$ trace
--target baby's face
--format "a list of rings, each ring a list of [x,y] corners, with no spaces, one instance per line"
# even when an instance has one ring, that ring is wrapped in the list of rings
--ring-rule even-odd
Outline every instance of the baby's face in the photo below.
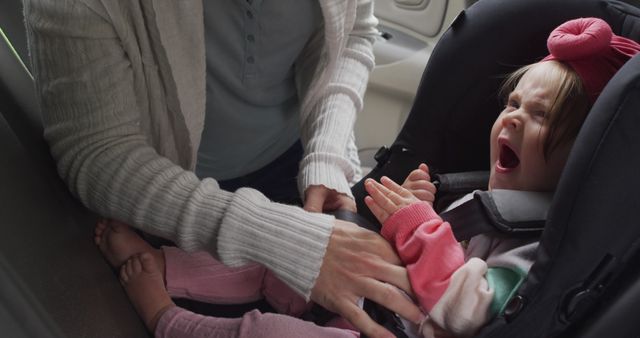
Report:
[[[489,185],[489,189],[503,189],[537,191],[554,191],[571,148],[571,144],[560,145],[545,159],[543,151],[543,143],[548,131],[548,127],[545,122],[545,116],[550,110],[559,88],[560,82],[560,76],[555,62],[541,62],[527,71],[520,80],[514,90],[509,96],[508,103],[495,122],[492,129],[490,141],[490,153],[491,169]]]

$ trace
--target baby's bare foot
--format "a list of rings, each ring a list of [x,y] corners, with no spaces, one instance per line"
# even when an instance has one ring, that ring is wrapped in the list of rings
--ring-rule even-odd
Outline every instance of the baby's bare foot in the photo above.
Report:
[[[95,228],[95,242],[99,247],[101,251],[108,261],[114,267],[119,267],[134,254],[145,252],[153,252],[156,258],[158,254],[157,250],[152,247],[126,224],[113,220],[100,220]]]
[[[122,267],[120,273],[120,280],[136,310],[150,331],[154,332],[158,321],[162,314],[168,309],[175,306],[165,288],[162,273],[159,269],[154,257],[151,253],[146,252],[132,256]]]

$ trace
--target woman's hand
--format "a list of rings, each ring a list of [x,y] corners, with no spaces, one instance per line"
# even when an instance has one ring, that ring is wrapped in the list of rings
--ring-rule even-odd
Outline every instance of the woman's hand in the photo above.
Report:
[[[322,185],[311,185],[305,191],[305,198],[304,209],[311,212],[317,212],[317,213],[333,211],[340,209],[348,210],[356,213],[356,205],[354,200],[345,194],[340,193],[335,190],[326,187]]]
[[[388,242],[379,235],[371,231],[361,228],[352,223],[336,220],[318,278],[312,291],[311,298],[317,303],[329,310],[340,314],[359,330],[371,338],[394,337],[391,333],[375,322],[357,305],[358,299],[364,297],[384,306],[410,321],[418,323],[423,319],[423,315],[417,306],[410,301],[399,289],[411,294],[411,288],[406,269],[400,265],[400,260]]]

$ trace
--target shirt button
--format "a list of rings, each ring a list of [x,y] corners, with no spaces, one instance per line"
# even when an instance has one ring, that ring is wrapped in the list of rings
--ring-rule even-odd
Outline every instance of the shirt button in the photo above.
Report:
[[[253,13],[249,10],[246,11],[246,15],[249,19],[253,19],[254,16]]]
[[[246,35],[248,36],[246,37],[249,42],[254,42],[255,40],[255,38],[253,34],[248,34],[250,35]]]
[[[255,60],[253,56],[249,56],[249,58],[248,56],[246,60],[249,64],[253,64],[255,61]]]

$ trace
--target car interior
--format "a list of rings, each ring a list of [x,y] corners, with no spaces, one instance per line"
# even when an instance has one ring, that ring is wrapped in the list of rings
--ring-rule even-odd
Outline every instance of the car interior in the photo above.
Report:
[[[380,35],[374,45],[374,52],[376,63],[370,77],[364,100],[363,110],[359,115],[355,127],[356,142],[363,168],[365,172],[375,165],[374,155],[381,146],[391,144],[394,140],[407,117],[414,99],[422,73],[435,46],[446,29],[459,13],[477,0],[452,0],[446,1],[424,0],[395,0],[383,1],[377,0],[374,9],[379,22],[378,28]]]
[[[635,337],[640,327],[634,320],[640,306],[640,203],[635,194],[640,188],[637,170],[640,166],[640,134],[640,56],[635,56],[611,80],[592,109],[579,134],[549,211],[536,261],[525,282],[503,313],[478,333],[477,337]],[[114,272],[93,244],[93,226],[98,218],[71,195],[60,178],[44,138],[42,120],[29,67],[21,0],[0,1],[0,153],[4,158],[0,167],[0,326],[4,337],[140,337],[149,336],[121,287]],[[421,162],[429,163],[433,175],[445,180],[449,173],[470,173],[471,183],[461,183],[465,190],[480,186],[486,178],[489,130],[501,107],[496,92],[504,75],[545,55],[548,32],[567,19],[588,16],[600,17],[609,23],[615,33],[640,41],[640,0],[531,0],[521,1],[481,0],[467,2],[454,19],[448,12],[440,24],[449,26],[443,34],[432,32],[438,43],[428,49],[418,88],[408,107],[403,103],[392,104],[398,125],[389,147],[377,148],[381,141],[374,138],[360,144],[363,161],[374,168],[366,177],[379,178],[384,175],[400,181]],[[353,187],[361,217],[373,221],[362,201],[364,193],[362,181]],[[443,201],[462,191],[441,189],[436,198]],[[356,135],[376,134],[368,124],[356,126]],[[373,84],[369,105],[383,97],[374,93],[384,88]],[[392,22],[383,31],[392,36],[402,36]],[[401,46],[419,46],[417,40],[402,38]],[[384,66],[373,80],[383,83]],[[394,53],[388,54],[387,65],[395,65]],[[386,9],[391,21],[395,6]],[[393,1],[410,6],[414,1]],[[435,7],[440,1],[425,1]]]

